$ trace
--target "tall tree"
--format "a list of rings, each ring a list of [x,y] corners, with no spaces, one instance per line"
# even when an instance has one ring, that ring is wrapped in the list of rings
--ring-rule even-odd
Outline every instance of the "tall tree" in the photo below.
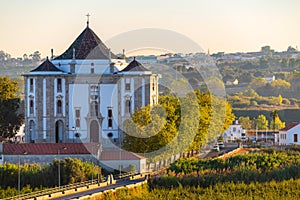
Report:
[[[228,128],[234,118],[231,107],[228,103],[208,93],[201,93],[200,91],[196,91],[187,94],[185,97],[165,96],[160,96],[159,105],[151,107],[147,106],[135,111],[131,119],[124,122],[124,131],[126,134],[124,140],[124,148],[132,151],[141,153],[146,152],[152,152],[160,149],[164,147],[171,147],[174,151],[198,150],[204,142],[213,141],[216,137],[218,135]]]
[[[20,106],[19,89],[17,82],[11,80],[7,77],[0,77],[0,136],[5,137],[13,137],[19,129],[22,123],[23,119],[23,115],[18,113],[18,110]]]
[[[282,122],[280,118],[279,117],[278,111],[277,110],[273,110],[270,114],[270,116],[272,119],[272,120],[270,124],[270,129],[271,127],[274,131],[282,128],[285,126],[285,122]]]
[[[268,123],[269,123],[265,115],[259,115],[255,121],[256,123],[256,128],[262,130],[266,130],[268,127]]]
[[[252,129],[253,127],[253,121],[249,118],[251,117],[246,117],[242,116],[238,118],[239,123],[241,124],[243,129]]]

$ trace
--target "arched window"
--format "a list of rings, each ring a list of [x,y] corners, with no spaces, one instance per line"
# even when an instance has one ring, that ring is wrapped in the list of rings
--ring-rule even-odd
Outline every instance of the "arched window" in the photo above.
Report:
[[[30,100],[30,107],[29,111],[30,109],[30,114],[33,114],[34,112],[34,104],[33,100]]]
[[[34,121],[31,120],[29,123],[29,130],[30,138],[30,142],[33,143],[35,139],[35,125]]]
[[[126,100],[125,105],[125,114],[130,114],[131,112],[131,101],[130,100]]]
[[[59,100],[57,102],[57,114],[62,114],[62,102],[63,101]]]

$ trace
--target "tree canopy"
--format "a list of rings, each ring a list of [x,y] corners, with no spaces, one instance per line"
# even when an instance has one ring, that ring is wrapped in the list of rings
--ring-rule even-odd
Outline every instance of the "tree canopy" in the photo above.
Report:
[[[123,126],[123,130],[125,133],[124,143],[123,147],[127,150],[139,153],[146,153],[156,151],[162,148],[173,148],[172,151],[199,150],[203,143],[215,140],[216,136],[227,130],[234,118],[231,107],[226,101],[218,98],[208,93],[201,93],[200,91],[196,91],[187,94],[185,97],[176,97],[171,95],[165,96],[160,96],[159,100],[159,104],[151,107],[149,106],[143,107],[133,113],[132,117],[124,122]]]
[[[0,136],[5,137],[10,137],[14,136],[19,129],[22,123],[23,118],[22,114],[18,113],[18,110],[20,106],[19,89],[17,82],[11,80],[7,77],[0,77]]]

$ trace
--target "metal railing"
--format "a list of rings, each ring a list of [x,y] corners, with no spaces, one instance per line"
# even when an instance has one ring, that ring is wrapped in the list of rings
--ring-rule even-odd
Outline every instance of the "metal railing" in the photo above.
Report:
[[[98,184],[98,180],[96,178],[95,180],[91,180],[77,183],[61,186],[59,187],[51,188],[39,191],[29,193],[25,194],[20,194],[22,195],[18,196],[9,197],[2,200],[6,200],[21,199],[19,200],[26,199],[30,199],[41,196],[49,195],[50,198],[50,195],[56,193],[74,189],[82,187],[86,187],[94,184]],[[101,181],[103,181],[102,179]]]
[[[91,185],[98,184],[99,184],[98,180],[97,179],[93,179],[95,180],[92,180],[76,183],[62,186],[53,188],[46,189],[34,192],[23,194],[19,195],[21,196],[17,196],[9,197],[2,200],[9,200],[18,199],[22,200],[29,199],[33,199],[37,197],[49,195],[50,198],[51,196],[51,194],[62,192],[62,195],[64,191],[70,190],[82,187],[87,187]],[[123,173],[116,175],[114,175],[114,179],[118,180],[125,179],[131,176],[135,176],[141,174],[136,171],[132,171],[134,172]],[[102,179],[101,182],[102,183],[106,180]]]

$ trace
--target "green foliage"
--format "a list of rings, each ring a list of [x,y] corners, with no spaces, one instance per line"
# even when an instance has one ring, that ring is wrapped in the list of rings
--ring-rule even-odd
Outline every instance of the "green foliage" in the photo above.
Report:
[[[252,129],[254,126],[254,122],[249,118],[251,117],[246,117],[242,116],[238,118],[239,123],[241,124],[243,129]]]
[[[142,108],[134,112],[132,118],[124,122],[124,129],[125,133],[124,146],[125,149],[139,153],[148,152],[152,152],[168,146],[176,147],[175,151],[180,152],[188,150],[199,150],[200,146],[204,143],[215,139],[216,136],[228,129],[234,117],[230,104],[221,99],[215,97],[209,93],[201,93],[200,91],[196,91],[188,94],[184,97],[166,96],[160,96],[158,105],[152,107],[148,106]]]
[[[169,166],[168,170],[177,174],[190,174],[193,172],[197,172],[198,175],[209,175],[215,171],[220,173],[220,174],[224,173],[229,174],[235,172],[243,171],[247,170],[257,172],[257,176],[262,176],[262,174],[271,173],[269,174],[275,173],[274,177],[260,177],[263,179],[269,178],[273,178],[278,175],[281,181],[279,170],[289,170],[295,167],[300,169],[300,162],[299,158],[300,154],[300,149],[298,148],[288,150],[278,151],[273,149],[264,151],[260,153],[257,153],[242,155],[231,157],[225,160],[219,159],[188,159],[184,158],[176,161]],[[296,174],[292,174],[288,175],[287,180],[291,176],[296,176],[300,179],[300,172]]]
[[[285,122],[282,122],[279,117],[279,114],[277,110],[273,110],[270,114],[270,115],[272,119],[271,123],[270,124],[270,128],[273,128],[273,130],[277,130],[285,127]]]
[[[244,91],[243,94],[244,96],[251,97],[258,97],[259,95],[252,89],[248,89]]]
[[[258,119],[255,119],[256,127],[254,127],[260,130],[264,130],[268,129],[268,125],[269,123],[265,115],[260,115],[256,118]]]
[[[20,106],[20,98],[18,97],[19,91],[18,85],[16,81],[12,81],[7,77],[0,77],[0,136],[5,137],[13,137],[19,129],[22,123],[23,117],[23,115],[18,113],[18,110]]]
[[[281,95],[279,95],[278,98],[278,104],[281,105],[283,101],[283,99]]]
[[[178,177],[164,177],[159,180],[161,184],[159,187],[155,181],[137,187],[117,189],[114,195],[110,192],[102,194],[101,199],[108,200],[114,200],[121,199],[125,200],[138,199],[148,200],[157,199],[209,199],[207,200],[220,199],[224,200],[231,199],[241,200],[264,199],[298,199],[300,195],[299,186],[300,188],[300,179],[293,179],[277,182],[273,180],[269,182],[263,183],[257,182],[246,184],[242,181],[238,183],[229,182],[225,183],[218,183],[214,186],[200,187],[196,182],[192,185],[189,185],[192,179],[186,177],[185,180],[180,182]]]
[[[41,166],[37,164],[26,164],[20,167],[21,186],[22,190],[21,193],[30,193],[35,187],[35,190],[39,190],[45,188],[57,186],[58,182],[58,160],[54,160],[50,165]],[[61,185],[69,184],[73,183],[87,180],[91,179],[92,175],[96,178],[100,168],[99,166],[95,166],[90,163],[83,162],[78,159],[68,158],[64,160],[60,160],[61,180]],[[0,166],[0,180],[1,184],[0,193],[0,199],[7,197],[17,195],[18,175],[18,165],[6,163],[2,166]]]

